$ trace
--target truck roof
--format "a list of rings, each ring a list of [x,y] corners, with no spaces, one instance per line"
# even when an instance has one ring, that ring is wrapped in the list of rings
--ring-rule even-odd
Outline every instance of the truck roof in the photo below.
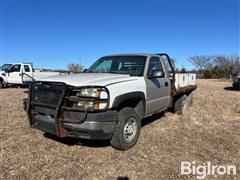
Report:
[[[152,56],[157,54],[145,53],[126,53],[124,54],[113,54],[104,56],[104,57],[115,56]]]
[[[12,63],[6,63],[4,64],[9,64],[13,65],[17,64],[24,65],[31,65],[31,63],[25,63],[16,62]]]

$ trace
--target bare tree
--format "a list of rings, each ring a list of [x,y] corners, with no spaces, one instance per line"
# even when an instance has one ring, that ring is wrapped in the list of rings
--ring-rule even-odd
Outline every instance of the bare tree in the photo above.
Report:
[[[192,64],[200,71],[201,71],[207,68],[211,67],[212,56],[206,55],[196,55],[194,56],[190,56],[188,59],[188,61]]]
[[[68,70],[69,71],[74,73],[83,71],[84,67],[83,65],[79,64],[70,63],[70,65],[69,63],[67,68]]]
[[[229,56],[223,55],[213,56],[213,61],[215,69],[218,73],[225,77],[229,77],[231,75],[240,73],[240,63],[239,56],[235,55]]]
[[[231,62],[232,68],[232,74],[240,74],[240,57],[236,55],[233,55],[229,57]]]
[[[225,55],[217,55],[219,56],[215,56],[214,55],[213,60],[215,67],[217,67],[218,71],[220,71],[223,77],[229,77],[230,74],[231,76],[233,69],[232,70],[233,66],[231,59],[231,58]]]

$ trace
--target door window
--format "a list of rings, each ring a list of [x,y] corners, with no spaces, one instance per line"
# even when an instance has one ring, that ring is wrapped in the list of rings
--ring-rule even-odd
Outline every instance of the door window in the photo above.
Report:
[[[11,67],[9,71],[12,72],[20,72],[21,66],[22,65],[15,65]]]
[[[25,72],[30,72],[30,70],[29,65],[24,65],[24,68]]]
[[[155,70],[162,70],[163,71],[162,65],[159,58],[157,57],[151,57],[150,62],[149,60],[148,75],[151,75],[152,71]]]

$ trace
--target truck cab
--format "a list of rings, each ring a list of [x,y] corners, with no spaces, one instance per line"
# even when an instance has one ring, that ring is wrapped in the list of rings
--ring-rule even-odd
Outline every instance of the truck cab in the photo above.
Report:
[[[129,149],[135,145],[140,134],[141,126],[141,120],[145,117],[166,110],[170,110],[178,114],[182,113],[186,106],[192,102],[192,92],[197,88],[196,81],[196,75],[187,73],[181,74],[175,74],[174,63],[168,55],[163,53],[157,54],[138,54],[122,54],[105,56],[99,59],[84,73],[48,77],[31,83],[28,98],[24,100],[25,108],[29,121],[31,127],[61,137],[68,137],[103,140],[109,139],[112,146],[120,150],[125,150]]]
[[[24,83],[23,80],[23,74],[25,74],[29,76],[33,77],[33,71],[32,66],[31,64],[23,63],[14,63],[10,64],[4,64],[4,65],[0,67],[0,87],[2,87],[10,85],[21,85]]]

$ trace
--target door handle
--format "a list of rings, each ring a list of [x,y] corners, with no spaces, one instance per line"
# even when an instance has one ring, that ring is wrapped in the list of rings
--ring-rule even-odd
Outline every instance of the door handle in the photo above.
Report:
[[[165,86],[168,86],[168,82],[165,82]]]

